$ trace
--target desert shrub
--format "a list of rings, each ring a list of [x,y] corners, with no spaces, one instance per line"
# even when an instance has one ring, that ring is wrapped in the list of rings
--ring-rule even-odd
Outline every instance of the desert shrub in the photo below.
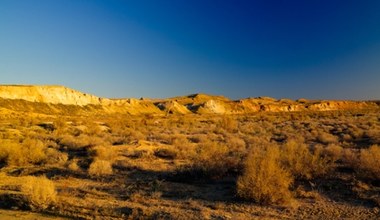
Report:
[[[66,147],[71,150],[76,150],[87,147],[102,145],[107,145],[103,139],[99,137],[93,137],[83,134],[82,134],[77,137],[76,137],[69,135],[64,135],[59,138],[59,144]]]
[[[54,134],[57,135],[61,135],[65,133],[67,128],[67,123],[65,119],[61,117],[59,117],[53,122],[53,126]]]
[[[114,161],[115,160],[117,156],[117,151],[116,153],[115,149],[110,146],[99,146],[92,149],[91,150],[90,154],[91,154],[99,160],[112,161]]]
[[[357,154],[351,149],[343,149],[341,156],[342,162],[346,165],[352,168],[358,167],[357,166],[358,162],[359,164],[359,159]]]
[[[339,159],[341,159],[343,152],[343,148],[341,146],[334,144],[329,144],[325,149],[325,154],[330,158],[332,159],[330,160],[337,161]]]
[[[325,149],[320,145],[316,145],[312,151],[311,163],[310,161],[309,166],[309,168],[313,177],[320,177],[326,174],[331,171],[334,167],[336,162],[333,157],[331,157],[327,154],[325,153]]]
[[[227,131],[232,132],[236,132],[238,129],[238,122],[235,118],[227,116],[226,116],[222,117],[222,118],[219,123],[221,128],[222,128]]]
[[[56,202],[56,192],[55,187],[53,182],[45,177],[41,176],[42,177],[27,176],[29,177],[26,177],[21,186],[21,192],[25,195],[29,205],[31,209],[43,210],[46,209],[55,202]]]
[[[300,141],[290,140],[285,143],[282,147],[282,152],[281,161],[286,168],[297,178],[304,178],[308,179],[312,176],[310,168],[309,169],[307,165],[310,163],[312,156],[306,144],[305,144]]]
[[[30,164],[38,164],[42,163],[46,161],[46,154],[45,152],[46,148],[43,142],[39,140],[33,139],[25,139],[21,144],[15,141],[5,140],[1,141],[0,146],[0,161],[4,162],[8,165],[20,166]]]
[[[200,144],[196,150],[195,154],[191,159],[191,163],[181,167],[177,171],[177,176],[181,179],[185,178],[185,180],[198,180],[217,179],[221,178],[225,176],[229,173],[237,170],[240,163],[241,158],[237,157],[229,152],[227,146],[214,142],[207,142],[209,143]]]
[[[33,164],[37,164],[41,163],[45,161],[47,157],[45,152],[46,148],[45,144],[41,141],[36,139],[25,139],[22,144],[22,147],[24,152],[28,159],[28,162]]]
[[[171,136],[173,136],[170,144],[174,146],[177,146],[183,144],[187,144],[189,142],[186,136],[187,135],[179,134],[174,134]]]
[[[245,152],[246,150],[246,144],[244,140],[236,136],[231,135],[227,135],[225,139],[226,144],[229,148],[229,149],[234,151]]]
[[[221,177],[225,175],[229,171],[235,168],[238,162],[229,156],[229,154],[227,146],[213,142],[209,142],[204,144],[200,144],[197,150],[197,154],[193,160],[193,169],[200,171],[201,174],[208,177],[215,178]]]
[[[293,182],[293,179],[290,172],[282,167],[280,161],[280,149],[276,146],[267,146],[262,149],[258,148],[255,148],[251,150],[246,159],[243,174],[237,179],[237,195],[245,199],[253,200],[261,204],[288,204],[292,199],[292,195],[289,188]]]
[[[100,177],[98,176],[103,176],[112,174],[113,170],[112,169],[112,163],[108,161],[96,159],[90,164],[89,170],[88,171],[90,175]]]
[[[318,141],[324,144],[328,144],[337,143],[338,141],[338,137],[335,136],[329,133],[323,132],[319,132],[317,138]]]
[[[77,171],[81,168],[78,166],[78,160],[76,159],[72,160],[70,160],[67,164],[67,168],[72,171]]]
[[[330,170],[332,169],[334,164],[335,160],[324,153],[322,146],[316,146],[312,152],[307,145],[301,140],[288,140],[282,147],[282,153],[281,160],[285,168],[289,170],[296,178],[305,179],[309,179],[326,174]]]
[[[367,149],[363,149],[360,151],[360,155],[357,169],[358,169],[359,173],[364,176],[371,179],[380,179],[380,147],[377,145],[372,145],[371,147]]]
[[[67,162],[68,158],[68,154],[66,153],[61,152],[53,148],[47,148],[46,153],[46,163],[50,164],[61,165],[65,164]]]
[[[103,132],[101,128],[101,124],[99,123],[91,122],[87,122],[86,125],[86,129],[84,130],[84,134],[85,133],[90,136],[101,136]]]
[[[0,140],[0,162],[3,163],[9,164],[9,157],[11,154],[18,153],[21,149],[20,143],[8,140]]]
[[[197,154],[197,150],[194,144],[187,142],[183,143],[182,143],[175,146],[176,158],[181,159],[190,159],[195,158]]]

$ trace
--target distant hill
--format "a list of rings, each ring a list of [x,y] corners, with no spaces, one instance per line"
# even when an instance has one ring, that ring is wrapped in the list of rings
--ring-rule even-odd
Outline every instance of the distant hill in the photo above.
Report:
[[[126,113],[134,115],[139,114],[241,114],[246,114],[260,112],[283,112],[306,111],[319,111],[379,108],[379,101],[345,101],[323,100],[313,101],[304,99],[296,100],[282,99],[278,100],[273,98],[267,97],[248,98],[237,100],[231,100],[225,97],[203,94],[195,94],[164,99],[109,99],[99,97],[62,86],[58,86],[44,85],[40,86],[34,85],[0,85],[0,108],[7,109],[14,111],[53,113],[75,112],[77,114],[86,114],[91,112],[102,113]]]

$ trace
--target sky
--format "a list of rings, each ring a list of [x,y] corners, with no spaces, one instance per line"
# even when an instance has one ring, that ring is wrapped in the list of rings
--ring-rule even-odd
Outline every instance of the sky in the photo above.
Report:
[[[142,97],[161,98],[200,93],[223,95],[233,99],[262,96],[279,98],[338,99],[353,99],[357,100],[380,99],[380,1],[376,0],[306,0],[233,0],[228,1],[218,0],[139,0],[133,1],[109,0],[0,0],[0,84],[46,84],[62,85],[102,97],[116,98],[129,97]]]

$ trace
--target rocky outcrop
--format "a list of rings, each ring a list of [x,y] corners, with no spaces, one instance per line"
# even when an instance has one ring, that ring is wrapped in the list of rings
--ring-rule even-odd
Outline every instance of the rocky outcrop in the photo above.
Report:
[[[248,98],[234,101],[222,96],[215,96],[203,94],[196,94],[187,96],[164,99],[112,99],[102,98],[61,86],[4,85],[0,86],[0,97],[3,101],[0,102],[0,107],[4,107],[13,105],[8,100],[25,100],[19,106],[26,111],[30,111],[30,109],[25,101],[37,103],[44,103],[45,112],[49,111],[49,105],[59,104],[83,107],[78,109],[78,112],[88,112],[125,113],[134,115],[141,114],[188,114],[192,113],[203,114],[247,114],[261,112],[286,112],[309,111],[326,111],[337,110],[360,109],[379,108],[380,102],[340,101],[323,100],[316,101],[301,99],[295,101],[288,99],[283,99],[277,100],[273,98],[267,97]],[[17,110],[14,105],[10,109]]]
[[[171,100],[170,101],[162,102],[160,102],[156,103],[156,105],[159,109],[163,111],[167,114],[188,114],[192,113],[186,106],[182,105],[175,101]]]
[[[358,109],[373,108],[377,107],[376,103],[374,102],[364,102],[344,101],[322,101],[320,102],[312,103],[308,105],[307,106],[309,110],[318,111],[324,111],[339,110]]]
[[[103,103],[104,99],[98,97],[61,86],[43,86],[21,85],[0,85],[0,97],[6,99],[20,99],[32,102],[38,102],[55,104],[78,105],[87,105],[91,104],[98,105]]]
[[[197,112],[200,113],[209,113],[220,114],[224,114],[228,112],[226,108],[227,104],[220,101],[215,100],[211,100],[213,99],[207,101],[202,105],[200,106]]]

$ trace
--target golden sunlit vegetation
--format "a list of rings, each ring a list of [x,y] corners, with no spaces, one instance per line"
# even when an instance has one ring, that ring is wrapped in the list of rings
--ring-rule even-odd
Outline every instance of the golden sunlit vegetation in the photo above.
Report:
[[[334,111],[318,112],[261,113],[241,115],[194,114],[188,115],[146,115],[134,116],[126,114],[99,114],[83,115],[67,107],[67,114],[57,115],[41,111],[37,114],[17,112],[1,115],[0,132],[0,208],[30,210],[57,216],[79,219],[223,219],[281,218],[349,218],[360,212],[359,218],[373,219],[379,216],[380,196],[380,115],[377,110]],[[310,210],[319,210],[318,214]]]

